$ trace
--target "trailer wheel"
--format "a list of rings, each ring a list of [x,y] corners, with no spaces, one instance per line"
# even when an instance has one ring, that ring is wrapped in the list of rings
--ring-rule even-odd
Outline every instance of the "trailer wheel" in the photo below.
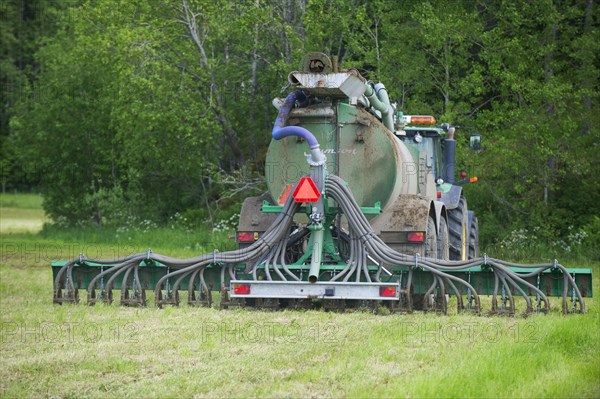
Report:
[[[468,252],[469,259],[473,259],[479,257],[479,248],[478,225],[478,220],[476,216],[471,212],[469,212],[470,225],[469,230],[469,240],[468,244],[469,254]]]
[[[449,229],[450,247],[449,254],[451,260],[466,260],[468,256],[468,247],[467,243],[468,239],[468,213],[466,199],[461,196],[458,206],[454,209],[448,211],[449,221],[448,219]]]
[[[437,243],[437,258],[441,260],[449,260],[449,238],[448,225],[446,219],[442,217],[440,221],[440,225]]]
[[[436,230],[436,225],[434,220],[432,216],[429,216],[428,219],[427,230],[426,234],[427,234],[424,251],[424,256],[427,257],[436,258],[438,255],[438,240]]]

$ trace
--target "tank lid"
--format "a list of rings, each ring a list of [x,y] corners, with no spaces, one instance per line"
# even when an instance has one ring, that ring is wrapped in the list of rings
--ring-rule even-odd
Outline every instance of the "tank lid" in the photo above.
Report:
[[[355,104],[357,99],[363,95],[366,89],[365,83],[355,70],[345,71],[346,72],[330,73],[291,72],[288,77],[289,82],[295,85],[306,93],[309,94],[322,97],[324,96],[340,98],[349,98],[351,103]]]

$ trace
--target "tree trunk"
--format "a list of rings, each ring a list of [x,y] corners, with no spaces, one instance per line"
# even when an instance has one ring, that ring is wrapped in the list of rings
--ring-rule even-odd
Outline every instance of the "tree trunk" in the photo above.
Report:
[[[215,106],[211,107],[217,119],[223,130],[225,140],[232,153],[233,159],[233,168],[239,169],[243,163],[243,155],[239,146],[239,142],[237,134],[226,115],[222,97],[214,73],[214,69],[210,66],[206,52],[203,43],[204,38],[198,27],[196,19],[197,14],[194,14],[190,9],[189,5],[186,0],[182,0],[182,21],[187,26],[190,36],[200,53],[200,62],[203,67],[210,72],[211,91],[214,91]]]

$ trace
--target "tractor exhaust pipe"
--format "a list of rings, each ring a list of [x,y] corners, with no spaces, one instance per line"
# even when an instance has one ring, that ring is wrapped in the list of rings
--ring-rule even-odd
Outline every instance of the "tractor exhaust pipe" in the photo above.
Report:
[[[456,142],[454,139],[455,127],[448,127],[448,134],[445,140],[445,145],[444,149],[445,155],[445,174],[444,178],[445,182],[450,183],[454,183],[455,169]]]

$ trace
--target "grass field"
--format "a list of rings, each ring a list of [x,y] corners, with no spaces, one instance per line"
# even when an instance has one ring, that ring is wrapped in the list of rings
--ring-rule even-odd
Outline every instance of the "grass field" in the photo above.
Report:
[[[51,259],[76,254],[83,250],[109,254],[142,246],[143,235],[130,235],[118,238],[107,232],[60,233],[53,230],[1,232],[2,250],[0,264],[0,397],[400,397],[527,397],[600,398],[600,310],[597,299],[587,299],[588,314],[565,316],[555,313],[524,318],[460,316],[442,316],[433,314],[383,315],[361,312],[340,314],[320,311],[292,311],[276,312],[195,308],[134,309],[115,306],[56,306],[52,304]],[[210,238],[188,237],[182,232],[180,247],[176,246],[177,233],[161,242],[164,233],[148,235],[155,251],[175,256],[187,256],[210,246]],[[600,265],[579,262],[568,267],[594,267],[594,291],[600,293]],[[25,208],[5,205],[10,200],[2,198],[2,218]]]
[[[27,232],[34,233],[41,230],[45,222],[49,221],[41,208],[41,196],[34,194],[20,194],[16,195],[6,194],[0,194],[0,234],[20,233]]]

